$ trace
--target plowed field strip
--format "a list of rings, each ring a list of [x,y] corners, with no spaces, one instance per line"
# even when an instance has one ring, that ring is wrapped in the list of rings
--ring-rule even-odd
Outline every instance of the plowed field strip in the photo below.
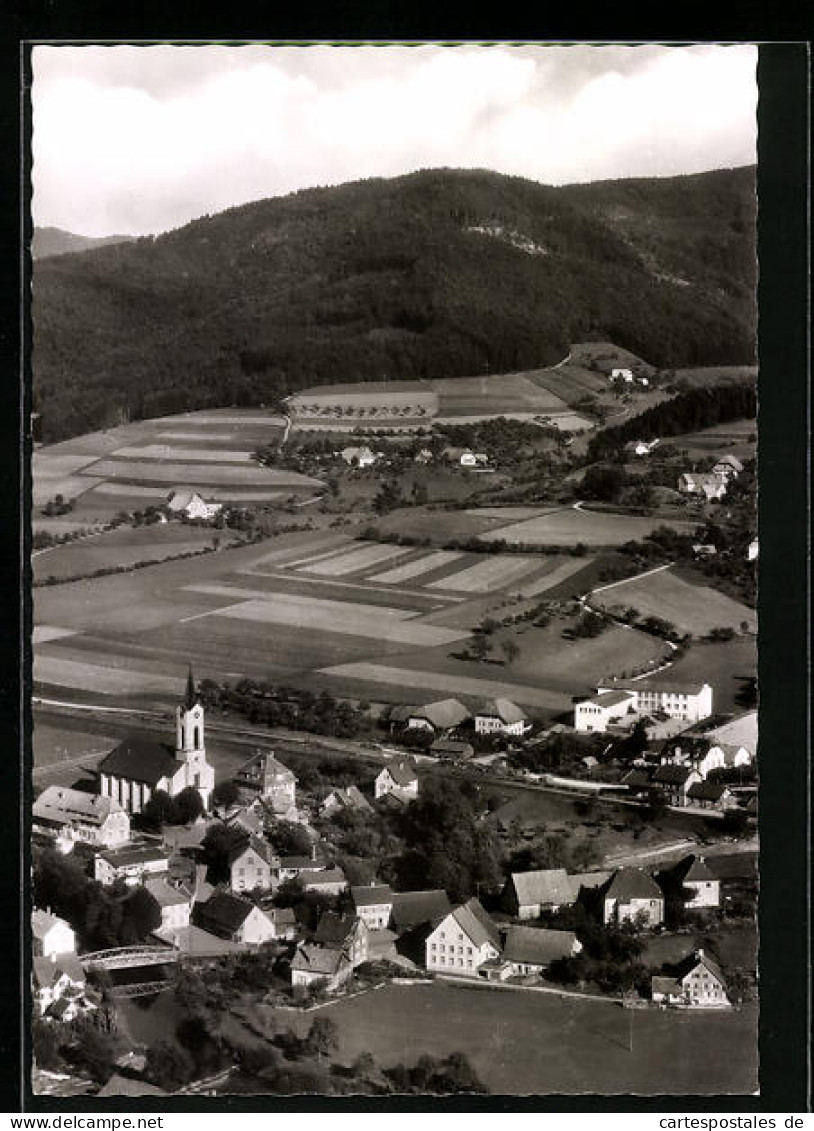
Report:
[[[461,558],[462,554],[458,552],[448,551],[436,551],[418,559],[382,573],[371,576],[367,580],[381,584],[395,584],[429,572],[446,565]]]
[[[427,588],[449,589],[454,591],[478,593],[504,588],[521,576],[540,566],[539,559],[528,557],[507,557],[501,556],[489,558],[456,574],[428,583]]]
[[[350,551],[346,554],[304,567],[299,572],[328,577],[343,576],[394,558],[403,556],[411,552],[411,548],[375,544]]]

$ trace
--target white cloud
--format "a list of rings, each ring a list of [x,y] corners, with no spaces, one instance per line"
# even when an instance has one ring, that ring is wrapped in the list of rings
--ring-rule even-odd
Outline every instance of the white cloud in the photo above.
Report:
[[[552,183],[630,175],[665,175],[752,162],[755,157],[756,48],[747,46],[646,47],[368,47],[364,48],[172,47],[36,47],[33,56],[33,208],[35,221],[87,234],[161,231],[206,212],[316,184],[330,184],[369,175],[389,176],[427,166],[487,167]]]

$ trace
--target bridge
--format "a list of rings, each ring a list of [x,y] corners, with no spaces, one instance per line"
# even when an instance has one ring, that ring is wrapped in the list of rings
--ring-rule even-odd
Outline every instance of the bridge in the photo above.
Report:
[[[171,947],[140,945],[98,951],[78,956],[85,970],[109,970],[165,964],[179,961],[180,952]]]
[[[130,999],[159,993],[167,988],[169,982],[166,980],[148,981],[114,986],[111,991],[111,996],[117,999]]]

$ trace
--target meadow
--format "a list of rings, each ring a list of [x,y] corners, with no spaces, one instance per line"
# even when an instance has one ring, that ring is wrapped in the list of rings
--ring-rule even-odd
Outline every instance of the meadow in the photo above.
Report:
[[[742,624],[746,623],[750,632],[755,631],[757,622],[756,611],[706,585],[693,584],[681,577],[670,567],[593,590],[592,601],[607,609],[635,607],[641,617],[656,616],[668,620],[682,633],[703,636],[716,627],[727,627],[739,631]]]
[[[588,546],[599,547],[619,546],[630,540],[641,540],[662,524],[684,532],[692,531],[695,523],[588,510],[581,503],[507,525],[495,527],[478,535],[483,542],[504,539],[506,543],[571,547],[578,543]],[[468,511],[474,518],[478,518],[478,510]]]

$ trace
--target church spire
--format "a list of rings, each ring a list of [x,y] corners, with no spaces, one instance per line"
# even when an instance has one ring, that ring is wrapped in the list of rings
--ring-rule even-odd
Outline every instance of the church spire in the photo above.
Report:
[[[189,668],[184,703],[185,706],[188,710],[195,706],[198,698],[196,692],[193,670],[190,662]]]

